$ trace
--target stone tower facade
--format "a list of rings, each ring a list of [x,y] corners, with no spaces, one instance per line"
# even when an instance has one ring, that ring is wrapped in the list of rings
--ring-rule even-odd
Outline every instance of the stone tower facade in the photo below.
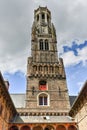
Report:
[[[46,8],[48,7],[39,7],[38,9],[34,11],[34,20],[32,28],[31,37],[31,57],[28,57],[27,68],[27,81],[26,100],[26,108],[27,108],[32,112],[41,112],[44,114],[45,112],[54,113],[59,113],[63,112],[64,113],[68,113],[70,107],[69,102],[69,98],[68,91],[66,83],[66,79],[64,67],[62,59],[58,57],[57,43],[56,32],[55,28],[52,22],[51,21],[51,12]]]

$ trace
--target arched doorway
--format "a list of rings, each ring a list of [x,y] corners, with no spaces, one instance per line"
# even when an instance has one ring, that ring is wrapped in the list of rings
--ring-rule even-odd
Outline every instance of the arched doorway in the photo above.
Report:
[[[37,126],[32,129],[34,130],[42,130],[44,129],[40,126]]]
[[[78,129],[74,126],[72,125],[68,127],[68,130],[76,130]]]
[[[50,125],[46,126],[44,130],[54,130],[54,127]]]
[[[55,130],[66,130],[65,126],[61,125],[57,126],[57,129]]]
[[[26,126],[23,126],[23,128],[22,126],[20,130],[30,130],[30,127]]]
[[[17,126],[13,126],[8,129],[10,130],[18,130],[18,127]]]

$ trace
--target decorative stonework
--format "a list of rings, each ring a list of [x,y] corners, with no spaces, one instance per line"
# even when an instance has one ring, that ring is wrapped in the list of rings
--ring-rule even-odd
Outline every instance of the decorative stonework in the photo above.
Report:
[[[48,101],[48,106],[49,111],[54,111],[55,114],[55,111],[60,111],[60,110],[66,113],[67,113],[70,107],[69,100],[68,91],[66,83],[66,79],[64,67],[62,58],[58,58],[57,44],[56,31],[56,30],[52,22],[51,21],[51,14],[47,7],[39,7],[34,13],[34,20],[32,28],[31,39],[31,57],[28,58],[27,69],[27,78],[26,103],[26,108],[27,108],[31,111],[30,109],[36,109],[38,114],[40,108],[46,110],[47,110],[47,107],[45,106],[38,105],[38,100],[40,100],[40,104],[42,104]],[[36,97],[41,93],[47,93],[48,97],[51,97],[48,99],[45,98],[47,97],[42,97],[39,99]],[[47,87],[47,89],[41,89],[40,88],[40,81],[45,81],[46,83],[45,88]]]

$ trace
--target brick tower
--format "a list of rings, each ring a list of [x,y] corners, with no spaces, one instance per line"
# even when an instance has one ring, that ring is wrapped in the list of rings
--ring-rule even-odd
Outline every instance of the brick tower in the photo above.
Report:
[[[67,114],[69,110],[70,107],[69,102],[69,98],[68,91],[66,83],[66,79],[64,67],[62,59],[58,57],[57,43],[56,32],[55,28],[52,22],[51,21],[51,12],[46,8],[48,7],[39,7],[38,9],[34,11],[34,20],[32,28],[31,37],[31,57],[28,57],[27,70],[27,81],[26,100],[26,107],[30,112],[37,113],[39,112],[39,114],[45,115],[49,113],[49,115],[59,114],[63,113]]]

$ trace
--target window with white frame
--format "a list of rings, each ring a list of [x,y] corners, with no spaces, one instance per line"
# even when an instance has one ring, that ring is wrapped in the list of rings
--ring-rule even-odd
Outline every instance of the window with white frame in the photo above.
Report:
[[[39,105],[44,106],[48,105],[48,95],[46,94],[40,94],[38,98],[40,99],[38,99],[39,101]]]

